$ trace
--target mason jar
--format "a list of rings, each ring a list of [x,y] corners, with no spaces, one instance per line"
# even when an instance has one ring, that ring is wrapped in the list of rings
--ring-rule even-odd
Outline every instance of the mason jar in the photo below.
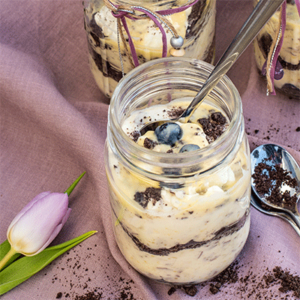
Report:
[[[125,49],[120,36],[118,41],[117,19],[112,13],[111,9],[106,6],[103,0],[90,0],[85,3],[84,15],[85,13],[85,28],[87,35],[90,67],[97,84],[102,92],[109,98],[110,98],[120,79],[133,68],[131,50],[128,43],[128,36],[122,25],[122,28],[128,51]],[[182,48],[185,52],[184,56],[203,60],[212,63],[215,55],[215,26],[216,0],[163,0],[159,1],[155,0],[113,0],[114,5],[122,5],[128,10],[133,6],[140,6],[153,12],[160,12],[164,10],[170,10],[170,14],[166,18],[173,26],[184,41]],[[158,58],[162,57],[162,34],[160,30],[150,18],[144,18],[134,19],[132,15],[128,14],[125,18],[128,29],[133,42],[139,64]],[[167,46],[167,57],[172,48],[170,42],[172,35],[169,29],[162,22],[162,26],[166,34]],[[176,12],[176,9],[182,7],[188,7],[180,12]],[[141,16],[142,12],[136,12]],[[191,3],[196,3],[189,7]]]
[[[171,146],[161,145],[158,151],[138,142],[138,131],[145,123],[173,116],[179,111],[184,109],[199,90],[213,69],[212,65],[193,59],[172,57],[150,61],[136,68],[127,74],[115,89],[110,103],[105,156],[105,164],[110,193],[111,213],[115,238],[122,253],[131,266],[142,274],[157,281],[181,285],[189,285],[209,280],[221,272],[233,262],[243,248],[249,232],[250,222],[250,167],[248,142],[244,130],[244,123],[240,96],[232,82],[225,76],[212,91],[186,124],[182,124],[187,136],[190,130],[193,142],[201,138],[202,130],[197,127],[200,123],[205,125],[206,116],[222,114],[228,121],[223,132],[219,126],[211,128],[219,130],[220,135],[215,139],[206,131],[209,142],[202,141],[206,145],[194,151],[178,153],[177,146],[181,147],[181,139]],[[172,147],[172,151],[168,150],[163,147]]]
[[[274,80],[274,85],[276,89],[296,99],[300,99],[300,17],[294,0],[287,0],[286,21],[286,27],[284,33],[284,38],[282,47],[278,59],[277,67],[279,72],[283,69],[283,75]],[[272,43],[277,40],[277,34],[276,34],[280,21],[280,13],[278,10],[271,18],[259,33],[254,41],[254,47],[256,62],[259,70],[261,71],[269,53]],[[254,0],[254,5],[258,4],[258,0]]]

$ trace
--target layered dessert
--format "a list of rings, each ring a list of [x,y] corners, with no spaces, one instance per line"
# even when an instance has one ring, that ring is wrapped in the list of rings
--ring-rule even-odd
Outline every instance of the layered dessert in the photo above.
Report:
[[[300,99],[300,17],[296,6],[294,0],[287,0],[286,26],[283,43],[278,60],[280,68],[283,70],[283,77],[274,81],[275,88],[297,99]],[[272,17],[258,35],[254,43],[255,55],[258,68],[261,70],[266,60],[272,44],[277,38],[276,33],[280,20],[278,10]],[[255,0],[255,4],[259,1]]]
[[[250,202],[250,173],[248,145],[244,134],[236,150],[232,151],[233,155],[215,163],[213,168],[203,167],[203,171],[196,170],[194,174],[186,176],[176,164],[167,170],[163,168],[158,179],[135,171],[119,159],[108,146],[107,178],[110,186],[112,213],[116,240],[121,251],[127,260],[136,270],[150,278],[167,283],[188,285],[208,280],[221,272],[232,263],[245,244],[249,232],[250,222],[249,210]],[[156,120],[167,120],[180,115],[192,99],[188,97],[175,100],[166,104],[159,104],[136,110],[126,116],[122,125],[123,131],[139,146],[159,154],[170,155],[179,161],[216,142],[227,130],[230,122],[225,112],[209,101],[202,103],[193,114],[188,123],[168,122],[140,136],[139,130],[143,125]],[[153,165],[156,171],[159,166]]]
[[[89,54],[89,59],[91,70],[100,89],[106,96],[110,98],[117,84],[122,77],[122,64],[125,75],[134,67],[133,66],[121,40],[120,41],[120,53],[119,53],[117,29],[117,19],[112,15],[112,11],[104,5],[102,1],[98,0],[91,0],[85,11],[85,28],[87,33]],[[197,58],[212,63],[214,56],[215,22],[215,12],[216,0],[199,0],[196,4],[181,12],[172,14],[166,17],[174,27],[179,35],[184,38],[184,43],[183,47],[186,57]],[[162,57],[162,35],[159,29],[152,20],[148,18],[140,19],[134,19],[126,18],[127,25],[134,44],[140,65],[141,63],[158,58]],[[134,1],[135,5],[140,5],[155,11],[176,8],[186,5],[190,2],[179,0],[174,0],[170,1],[155,1],[146,3],[142,1]],[[172,35],[166,26],[162,24],[165,30],[167,36],[168,50],[171,50],[170,41]],[[120,1],[115,3],[122,4],[133,5],[130,1]],[[125,38],[128,40],[125,30],[123,30]],[[122,63],[120,60],[120,55],[122,58]]]

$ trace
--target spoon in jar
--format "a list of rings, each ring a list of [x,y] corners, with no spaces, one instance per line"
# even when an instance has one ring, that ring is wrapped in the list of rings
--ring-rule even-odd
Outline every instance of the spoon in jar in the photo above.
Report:
[[[152,122],[147,124],[140,129],[140,135],[144,135],[148,130],[155,130],[158,126],[171,121],[179,121],[183,123],[187,123],[191,115],[204,99],[228,71],[252,41],[266,23],[282,4],[285,0],[260,0],[253,11],[244,24],[223,55],[216,65],[214,69],[198,93],[184,112],[178,117],[172,119]]]
[[[297,233],[300,237],[300,229],[290,215],[286,213],[268,206],[269,205],[264,205],[263,207],[261,200],[260,200],[253,191],[251,194],[251,205],[259,211],[267,215],[278,217],[288,222],[293,228]]]
[[[251,169],[252,173],[251,184],[252,190],[260,200],[271,208],[287,213],[291,216],[300,229],[300,216],[298,208],[298,204],[300,196],[300,169],[294,158],[283,148],[274,144],[266,144],[258,147],[251,152]]]

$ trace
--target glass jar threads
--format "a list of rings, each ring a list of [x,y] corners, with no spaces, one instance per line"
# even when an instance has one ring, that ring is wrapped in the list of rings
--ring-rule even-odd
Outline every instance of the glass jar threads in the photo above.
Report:
[[[160,1],[150,0],[116,0],[112,1],[106,0],[90,0],[85,6],[85,27],[88,39],[89,59],[91,70],[100,89],[106,96],[110,98],[117,84],[123,76],[136,66],[150,60],[170,55],[175,48],[179,48],[172,54],[199,59],[212,63],[214,57],[216,0],[164,0]]]
[[[250,222],[250,167],[248,141],[245,135],[240,96],[230,80],[225,76],[202,104],[197,109],[187,124],[170,122],[163,128],[148,132],[143,136],[139,136],[139,129],[147,122],[167,119],[182,112],[201,87],[212,70],[213,66],[201,61],[184,58],[164,58],[145,63],[131,71],[118,85],[112,97],[110,105],[105,157],[106,170],[109,186],[112,217],[115,236],[118,245],[125,258],[137,271],[150,278],[167,283],[188,285],[208,280],[215,276],[231,264],[243,248],[249,232]]]

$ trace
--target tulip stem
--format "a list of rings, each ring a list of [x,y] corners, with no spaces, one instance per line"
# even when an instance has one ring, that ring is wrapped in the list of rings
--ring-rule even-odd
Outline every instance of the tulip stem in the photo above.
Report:
[[[69,196],[78,183],[85,174],[87,172],[83,172],[72,184],[72,185],[64,192],[68,194],[68,196]]]
[[[15,249],[11,247],[10,249],[0,262],[0,271],[4,268],[7,262],[17,253],[19,252],[15,251]]]

